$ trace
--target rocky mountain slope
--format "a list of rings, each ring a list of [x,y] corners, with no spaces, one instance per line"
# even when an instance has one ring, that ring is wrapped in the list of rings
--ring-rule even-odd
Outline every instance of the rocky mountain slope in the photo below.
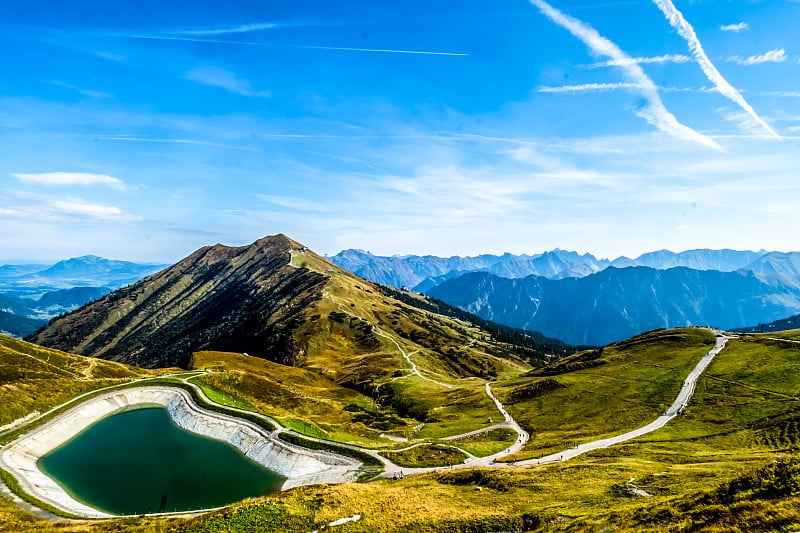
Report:
[[[261,239],[252,246],[235,248],[219,245],[204,247],[171,267],[112,293],[64,317],[54,320],[47,329],[33,337],[33,342],[67,351],[121,361],[147,367],[186,366],[193,351],[205,349],[246,352],[284,362],[291,359],[295,351],[291,333],[303,320],[303,314],[309,304],[320,297],[325,277],[318,273],[290,266],[291,249],[298,246],[286,237]]]

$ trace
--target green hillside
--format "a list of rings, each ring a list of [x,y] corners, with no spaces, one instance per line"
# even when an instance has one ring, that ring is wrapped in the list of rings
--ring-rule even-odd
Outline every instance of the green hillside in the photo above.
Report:
[[[71,354],[39,346],[0,334],[0,427],[33,412],[43,412],[60,403],[82,393],[106,386],[160,373],[120,364]]]
[[[46,325],[46,321],[18,315],[5,311],[0,311],[0,334],[4,333],[14,335],[18,337],[24,337],[33,333],[40,328]]]
[[[684,328],[668,331],[660,330],[640,335],[606,347],[569,356],[551,365],[498,384],[495,389],[513,416],[532,436],[524,451],[507,460],[527,459],[551,453],[572,445],[625,432],[648,423],[664,412],[676,397],[686,376],[715,343],[715,335],[704,329]]]

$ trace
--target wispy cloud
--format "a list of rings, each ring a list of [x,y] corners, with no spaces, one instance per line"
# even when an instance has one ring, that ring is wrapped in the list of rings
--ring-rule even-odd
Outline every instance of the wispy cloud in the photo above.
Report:
[[[287,48],[313,50],[343,51],[356,52],[381,53],[406,54],[419,55],[446,56],[464,57],[469,55],[469,53],[442,51],[431,51],[396,49],[366,48],[348,47],[304,45],[285,44],[245,41],[240,41],[217,39],[160,35],[127,35],[121,34],[116,37],[139,39],[179,41],[200,42],[228,45],[243,45],[269,47]]]
[[[594,54],[605,56],[614,61],[625,63],[619,66],[625,76],[632,84],[640,86],[639,89],[647,103],[636,113],[658,129],[676,137],[695,142],[716,150],[723,149],[712,139],[679,122],[672,113],[667,110],[662,101],[655,84],[645,73],[639,64],[630,61],[631,57],[620,49],[616,44],[599,34],[595,29],[579,20],[565,14],[551,6],[543,0],[530,0],[542,13],[555,23],[564,28],[586,44]]]
[[[781,63],[788,59],[784,48],[779,49],[775,49],[765,52],[764,54],[754,55],[744,58],[737,56],[732,56],[726,59],[727,61],[736,63],[747,66],[751,65],[771,62],[776,63]]]
[[[112,96],[110,94],[100,91],[91,89],[87,89],[79,87],[69,83],[57,80],[51,80],[47,82],[52,85],[68,89],[77,92],[82,95],[92,98],[109,98]]]
[[[537,89],[537,92],[548,93],[586,92],[598,92],[618,90],[640,90],[647,87],[641,84],[619,82],[617,83],[591,83],[575,85],[553,86],[544,86]],[[657,86],[658,90],[663,92],[702,93],[718,92],[717,88],[699,87],[701,88],[679,87],[665,87]]]
[[[321,211],[325,210],[325,206],[321,204],[314,202],[304,198],[285,196],[259,194],[257,197],[264,201],[284,208],[306,212],[309,211]]]
[[[185,79],[209,86],[221,88],[233,93],[245,96],[260,97],[271,97],[270,91],[255,91],[249,82],[238,77],[233,73],[222,68],[209,66],[201,66],[188,71],[184,76]]]
[[[680,54],[666,54],[666,55],[647,57],[632,57],[625,60],[614,60],[597,62],[590,65],[591,68],[624,66],[632,64],[653,64],[676,63],[685,63],[691,60],[688,56]]]
[[[85,201],[79,198],[68,198],[63,200],[57,200],[51,201],[47,207],[49,211],[60,214],[73,216],[86,217],[93,219],[112,221],[116,221],[133,222],[143,220],[138,216],[126,213],[118,207],[91,203]]]
[[[749,26],[747,23],[743,22],[733,24],[723,25],[720,26],[720,30],[730,32],[740,32],[744,30],[748,30]]]
[[[172,33],[184,35],[220,35],[246,33],[274,29],[281,26],[279,23],[261,22],[259,23],[255,23],[243,24],[235,26],[219,28],[213,28],[186,30],[180,30],[172,32]]]
[[[102,135],[95,138],[99,140],[126,142],[157,143],[178,144],[208,146],[218,148],[247,151],[260,151],[259,149],[252,147],[230,145],[221,143],[193,139],[175,138],[153,138],[125,135]]]
[[[51,172],[49,173],[11,173],[10,175],[22,183],[51,186],[86,185],[101,184],[106,185],[123,190],[128,188],[123,181],[117,178],[101,174],[85,173],[63,172]]]
[[[734,102],[744,110],[773,137],[780,139],[780,137],[755,111],[745,100],[739,91],[730,84],[722,75],[707,56],[693,28],[673,3],[672,0],[652,0],[663,13],[671,25],[687,42],[690,50],[708,79],[719,89],[720,93]]]
[[[554,86],[548,86],[540,87],[536,92],[551,93],[576,92],[589,92],[606,91],[622,89],[634,89],[639,90],[645,87],[641,84],[620,82],[618,83],[591,83],[576,85]]]
[[[121,55],[102,50],[98,50],[93,53],[97,56],[111,61],[119,63],[125,61],[126,57]]]
[[[392,49],[355,48],[351,47],[315,46],[297,45],[284,45],[290,47],[303,49],[316,50],[346,51],[361,52],[386,53],[421,55],[452,56],[459,57],[469,56],[469,53],[453,52],[429,51],[412,50]]]

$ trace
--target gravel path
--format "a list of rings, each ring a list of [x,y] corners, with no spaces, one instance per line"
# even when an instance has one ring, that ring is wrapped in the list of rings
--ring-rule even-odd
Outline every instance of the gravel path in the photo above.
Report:
[[[685,380],[679,393],[672,405],[668,408],[666,412],[647,425],[623,434],[587,443],[534,460],[519,461],[514,464],[523,466],[564,461],[571,459],[589,451],[604,448],[630,440],[654,431],[661,428],[683,411],[688,404],[694,392],[697,380],[713,360],[716,355],[723,349],[728,341],[736,336],[723,335],[716,331],[717,336],[716,344],[699,362]]]

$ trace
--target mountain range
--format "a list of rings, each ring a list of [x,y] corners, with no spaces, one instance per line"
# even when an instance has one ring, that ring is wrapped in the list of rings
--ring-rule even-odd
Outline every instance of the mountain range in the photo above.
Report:
[[[767,323],[762,323],[745,327],[734,328],[734,331],[746,333],[771,333],[792,330],[800,328],[800,313],[792,316]]]
[[[0,312],[5,313],[0,325],[0,331],[17,336],[26,336],[45,325],[47,320],[60,314],[70,311],[102,296],[117,288],[136,281],[163,268],[166,265],[150,264],[140,264],[124,261],[116,261],[89,255],[61,261],[52,265],[26,264],[0,266]]]
[[[789,282],[800,277],[800,252],[749,251],[697,249],[677,253],[665,250],[646,253],[634,259],[622,256],[613,260],[599,259],[588,253],[583,254],[557,249],[535,255],[483,255],[472,257],[455,256],[447,258],[432,256],[377,256],[365,251],[351,249],[342,251],[330,258],[332,262],[358,275],[375,282],[398,287],[404,286],[423,292],[440,283],[468,272],[481,271],[508,278],[520,278],[532,275],[553,279],[588,276],[610,267],[644,266],[661,270],[676,267],[685,267],[697,270],[716,270],[724,272],[731,272],[743,269],[766,275],[780,275],[789,278]]]
[[[400,301],[373,284],[338,267],[284,235],[266,237],[242,248],[219,245],[203,247],[174,265],[51,321],[47,328],[30,338],[38,344],[71,352],[119,361],[149,368],[177,366],[187,368],[192,353],[205,350],[245,353],[272,361],[342,373],[356,381],[372,381],[371,373],[386,373],[386,365],[350,367],[347,358],[332,359],[328,344],[332,335],[359,354],[374,353],[382,343],[377,327],[403,338],[453,373],[492,374],[502,362],[497,354],[519,359],[487,332],[481,340],[469,340],[461,323],[444,317],[432,318],[430,311]],[[539,352],[523,345],[517,352],[533,357],[544,357],[547,350],[567,351],[561,342],[550,340],[545,350]]]
[[[511,280],[484,272],[473,272],[446,281],[426,291],[429,295],[493,321],[516,327],[537,331],[572,344],[604,345],[652,329],[694,325],[711,325],[722,328],[733,328],[776,320],[800,312],[800,289],[794,284],[782,282],[774,277],[745,270],[733,272],[705,271],[676,267],[660,270],[648,267],[609,268],[582,278],[549,279],[540,275]]]
[[[134,282],[167,266],[163,264],[142,264],[125,261],[111,260],[92,255],[88,255],[60,261],[52,265],[0,265],[0,292],[37,299],[45,292],[82,286],[118,288]]]

